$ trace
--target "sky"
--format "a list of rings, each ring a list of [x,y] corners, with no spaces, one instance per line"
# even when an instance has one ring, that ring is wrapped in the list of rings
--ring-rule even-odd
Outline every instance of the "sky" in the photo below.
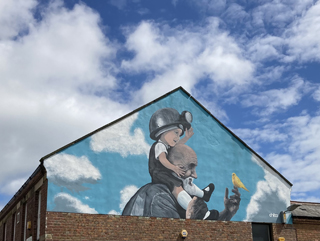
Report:
[[[261,1],[187,0],[106,0],[102,1],[22,0],[0,0],[0,97],[0,149],[1,155],[0,182],[0,209],[6,204],[37,167],[41,157],[114,120],[180,86],[184,88],[216,117],[292,183],[292,200],[320,202],[320,79],[320,2],[307,0]]]

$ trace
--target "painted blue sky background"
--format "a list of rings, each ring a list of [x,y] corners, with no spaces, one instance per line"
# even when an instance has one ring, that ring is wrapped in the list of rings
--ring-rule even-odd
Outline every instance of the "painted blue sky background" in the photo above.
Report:
[[[215,116],[294,184],[292,195],[293,200],[320,202],[320,161],[320,114],[319,110],[320,94],[319,74],[320,70],[320,1],[299,0],[285,1],[228,1],[194,0],[148,1],[144,0],[68,1],[5,0],[0,3],[0,93],[3,100],[0,104],[0,149],[1,153],[0,188],[0,208],[4,206],[36,168],[41,157],[119,117],[179,86],[183,86]]]
[[[215,190],[208,205],[209,210],[215,209],[220,211],[224,210],[224,203],[225,189],[229,188],[229,195],[234,195],[231,191],[233,187],[231,175],[236,172],[250,192],[240,189],[241,197],[241,203],[238,211],[232,220],[237,221],[247,220],[276,222],[277,217],[269,217],[273,213],[278,214],[289,205],[290,197],[290,185],[269,168],[265,170],[263,164],[258,158],[254,159],[254,154],[196,103],[183,91],[179,90],[156,102],[151,104],[134,114],[93,135],[49,158],[44,161],[49,182],[47,207],[49,211],[80,212],[89,212],[107,214],[121,214],[125,205],[137,189],[152,181],[148,169],[148,156],[150,148],[154,141],[149,136],[149,119],[158,109],[170,107],[176,109],[180,113],[185,110],[190,111],[193,115],[194,120],[192,124],[195,133],[187,143],[196,152],[198,159],[198,165],[196,169],[198,177],[194,182],[201,188],[205,188],[210,183],[215,183]],[[89,182],[97,177],[96,172],[89,169],[96,168],[100,175],[95,182]],[[87,162],[84,166],[81,159],[87,158]],[[81,186],[90,188],[84,191]],[[71,161],[74,157],[78,161]]]

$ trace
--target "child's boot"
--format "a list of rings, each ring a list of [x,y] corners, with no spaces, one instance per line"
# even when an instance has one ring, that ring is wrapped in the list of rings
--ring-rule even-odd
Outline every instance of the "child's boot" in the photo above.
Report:
[[[211,210],[207,212],[203,219],[204,220],[218,220],[219,216],[219,212],[216,210]]]
[[[210,183],[206,188],[202,189],[204,193],[203,197],[202,198],[203,200],[207,202],[209,201],[213,191],[214,191],[215,187],[213,183]]]

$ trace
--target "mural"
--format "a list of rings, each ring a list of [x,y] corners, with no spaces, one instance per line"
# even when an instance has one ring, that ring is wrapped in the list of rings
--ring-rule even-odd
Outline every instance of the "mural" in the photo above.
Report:
[[[264,162],[183,91],[179,89],[121,120],[70,146],[45,160],[44,164],[47,170],[48,184],[48,211],[144,216],[214,220],[268,222],[280,222],[280,212],[290,205],[290,196],[291,186]]]
[[[202,190],[192,182],[197,177],[196,168],[198,163],[196,154],[192,149],[184,144],[194,134],[191,125],[192,119],[192,114],[185,110],[181,114],[176,110],[172,108],[163,108],[156,111],[150,118],[149,126],[150,138],[156,141],[151,145],[149,156],[149,173],[151,177],[152,183],[146,185],[139,190],[130,200],[123,211],[123,215],[148,216],[166,217],[203,219],[214,220],[230,220],[239,208],[240,200],[240,194],[236,186],[233,192],[236,194],[228,199],[228,188],[226,188],[225,205],[225,209],[221,214],[216,210],[208,210],[207,206],[204,202],[209,202],[211,196],[215,186],[212,182]],[[185,136],[180,140],[180,138],[185,132]],[[194,198],[192,202],[192,195]]]

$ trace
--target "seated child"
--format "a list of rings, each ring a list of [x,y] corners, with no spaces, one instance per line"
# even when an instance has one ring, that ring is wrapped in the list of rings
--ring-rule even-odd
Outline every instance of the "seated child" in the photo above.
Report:
[[[149,158],[149,172],[152,178],[152,183],[165,184],[170,190],[175,197],[180,206],[186,210],[187,210],[188,205],[192,199],[190,195],[199,197],[208,202],[214,189],[214,185],[212,183],[202,190],[193,183],[191,178],[183,179],[184,171],[178,166],[173,165],[167,158],[169,148],[174,146],[178,143],[183,144],[193,135],[193,128],[191,127],[192,117],[190,112],[185,111],[180,115],[177,110],[170,108],[164,108],[155,112],[152,116],[149,123],[150,137],[156,141],[150,149]],[[203,219],[210,219],[210,211],[208,212]],[[180,141],[180,137],[185,133],[185,135]]]

